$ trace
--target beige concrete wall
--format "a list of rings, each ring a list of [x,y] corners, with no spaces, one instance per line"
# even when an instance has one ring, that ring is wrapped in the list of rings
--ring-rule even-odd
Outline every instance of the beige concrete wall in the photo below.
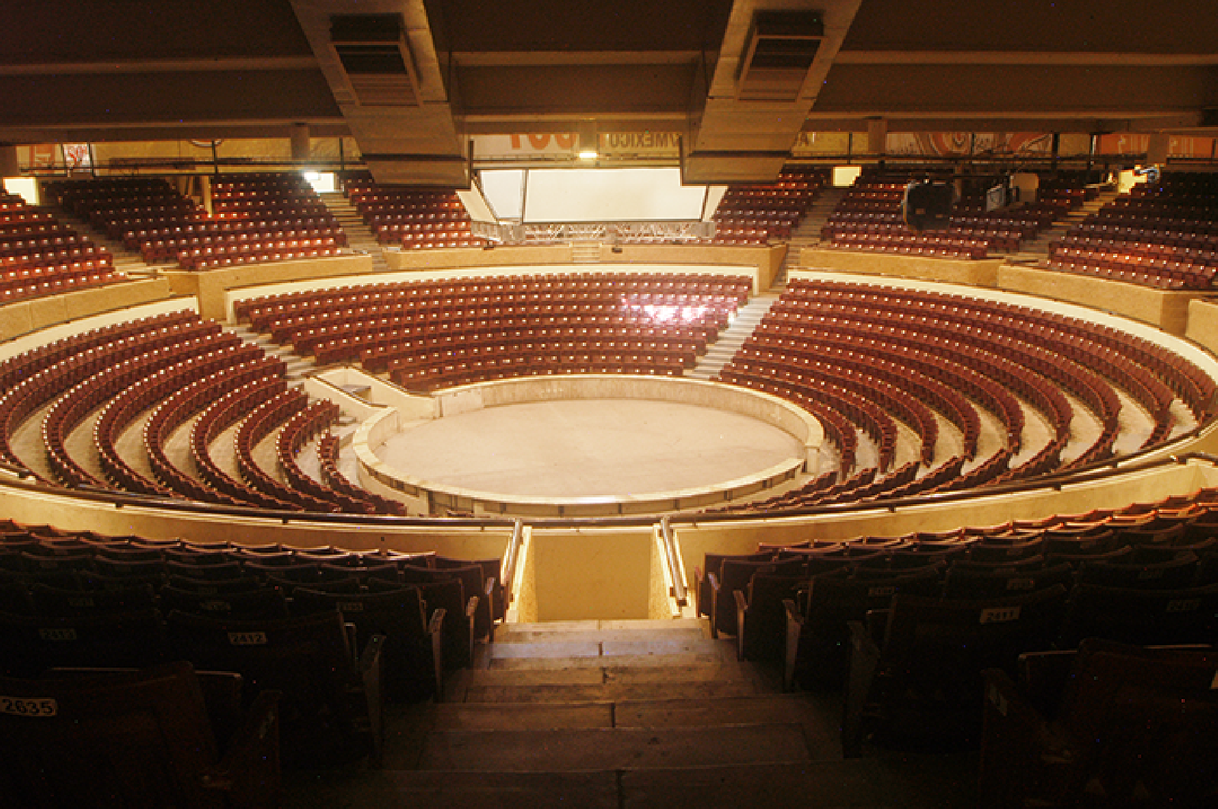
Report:
[[[754,294],[767,290],[780,270],[787,251],[787,245],[745,247],[706,245],[622,245],[617,253],[608,245],[600,245],[600,263],[573,264],[571,245],[542,245],[499,246],[493,249],[451,248],[436,250],[386,250],[384,254],[390,270],[433,271],[438,269],[509,268],[537,267],[539,272],[552,272],[559,269],[572,272],[621,271],[644,268],[648,271],[663,271],[666,266],[673,272],[686,272],[707,267],[732,267],[735,273],[745,271],[754,276]],[[610,267],[626,268],[613,271]]]
[[[692,583],[694,567],[702,567],[705,552],[748,553],[755,551],[759,542],[786,544],[812,539],[843,540],[866,536],[899,536],[916,531],[947,530],[962,526],[996,525],[1014,519],[1033,519],[1054,514],[1082,513],[1093,508],[1119,508],[1135,502],[1151,502],[1173,494],[1187,494],[1218,483],[1218,470],[1202,462],[1170,465],[1095,482],[1074,484],[1056,490],[1050,487],[1024,493],[973,497],[961,503],[889,509],[880,508],[844,514],[759,520],[674,525],[682,559]]]
[[[544,621],[598,619],[641,619],[650,617],[652,556],[654,552],[653,534],[650,525],[632,529],[548,529],[533,526],[529,570],[536,591],[537,619]]]
[[[1095,277],[1045,270],[1018,265],[1003,265],[999,275],[999,287],[1006,290],[1074,303],[1110,312],[1156,326],[1168,333],[1179,336],[1185,334],[1187,328],[1189,301],[1200,294],[1195,292],[1167,291]]]
[[[0,307],[0,341],[8,341],[31,332],[108,311],[117,311],[172,297],[171,285],[164,279],[148,279],[114,284],[94,289],[79,290],[58,295],[13,303]]]
[[[366,254],[352,254],[325,258],[245,264],[196,272],[174,270],[164,273],[177,295],[192,295],[198,298],[202,316],[224,321],[229,319],[228,291],[237,288],[299,281],[307,279],[354,275],[370,273],[372,269],[372,257]]]
[[[425,526],[332,524],[310,520],[306,514],[285,519],[262,517],[214,516],[201,511],[175,511],[139,506],[125,506],[76,498],[66,494],[26,491],[10,485],[0,485],[0,513],[19,522],[30,524],[50,524],[66,530],[88,530],[118,536],[134,534],[154,538],[181,538],[196,541],[212,541],[221,539],[250,544],[280,543],[300,547],[332,544],[359,550],[378,550],[382,548],[411,552],[432,550],[458,558],[478,559],[502,556],[513,531],[509,523],[467,528],[434,523]]]
[[[1186,337],[1212,353],[1218,354],[1218,298],[1200,299],[1194,298],[1189,302],[1187,327],[1185,333]]]
[[[1006,259],[965,260],[811,247],[805,247],[800,251],[799,268],[830,270],[959,284],[992,288],[998,284],[999,269]]]

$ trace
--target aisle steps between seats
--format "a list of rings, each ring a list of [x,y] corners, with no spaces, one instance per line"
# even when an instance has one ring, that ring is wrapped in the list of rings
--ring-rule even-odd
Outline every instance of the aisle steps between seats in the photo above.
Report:
[[[453,678],[443,703],[400,707],[391,719],[384,769],[337,774],[288,773],[285,806],[577,807],[836,807],[859,806],[932,807],[969,805],[972,772],[959,772],[959,764],[906,756],[877,772],[875,759],[843,761],[837,739],[836,696],[779,693],[777,670],[736,660],[732,640],[711,640],[705,620],[684,619],[672,621],[585,621],[502,625],[492,646],[480,646],[474,668]],[[947,778],[956,787],[954,796],[909,786]]]

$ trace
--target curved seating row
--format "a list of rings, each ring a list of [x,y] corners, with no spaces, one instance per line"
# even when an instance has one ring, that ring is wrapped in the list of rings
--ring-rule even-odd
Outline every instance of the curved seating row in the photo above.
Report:
[[[131,330],[120,328],[102,331],[82,341],[68,340],[60,341],[53,351],[38,352],[27,362],[23,356],[14,357],[9,363],[13,370],[10,387],[0,394],[0,451],[10,463],[22,465],[13,450],[11,442],[19,426],[38,409],[51,403],[91,376],[108,368],[115,363],[128,361],[151,352],[165,352],[171,347],[182,342],[219,334],[219,325],[202,323],[193,314],[184,319],[177,316],[140,322]]]
[[[249,485],[270,497],[289,503],[301,510],[319,512],[337,512],[342,509],[338,503],[317,497],[308,492],[281,482],[254,459],[254,448],[265,438],[269,436],[292,418],[306,410],[309,405],[308,397],[301,388],[289,388],[259,403],[242,422],[235,435],[236,460],[238,469]]]
[[[0,304],[59,294],[127,280],[127,275],[115,271],[110,251],[93,244],[88,237],[61,223],[49,212],[28,206],[20,197],[4,194],[4,210],[0,212]]]
[[[592,372],[680,374],[714,338],[749,290],[746,278],[685,275],[675,277],[647,274],[581,274],[533,279],[462,279],[458,282],[381,285],[365,290],[334,290],[328,296],[311,292],[242,302],[236,312],[279,343],[291,342],[297,351],[312,351],[320,362],[360,360],[369,370],[390,372],[400,383],[425,388],[534,373]]]
[[[1096,276],[1169,290],[1203,290],[1211,288],[1218,270],[1218,230],[1212,225],[1218,208],[1218,188],[1210,177],[1165,173],[1157,183],[1139,185],[1107,204],[1050,246],[1049,268]]]
[[[405,506],[397,501],[382,497],[351,482],[339,469],[339,454],[340,444],[338,436],[331,433],[324,433],[318,441],[317,446],[321,477],[324,485],[346,497],[368,504],[374,513],[405,515]]]
[[[154,388],[167,376],[172,377],[174,367],[183,364],[184,381],[192,381],[210,370],[208,366],[228,362],[232,356],[248,357],[257,347],[246,347],[237,336],[217,333],[147,352],[132,358],[111,364],[84,379],[54,401],[48,409],[42,424],[43,445],[51,471],[66,485],[105,487],[105,483],[86,469],[81,459],[73,457],[66,447],[67,437],[92,411],[142,380],[154,380]],[[168,392],[162,385],[161,392]]]
[[[58,181],[48,185],[48,193],[64,207],[88,219],[94,227],[106,231],[111,239],[123,240],[128,249],[139,250],[144,260],[153,263],[174,260],[185,269],[198,270],[243,263],[336,255],[347,240],[344,231],[317,194],[298,174],[273,175],[252,174],[248,175],[218,175],[212,182],[212,214],[159,178],[113,178],[89,180]]]
[[[152,409],[143,429],[143,448],[156,480],[171,492],[184,498],[231,505],[245,505],[244,501],[232,498],[208,487],[189,475],[170,460],[165,449],[166,443],[173,431],[204,410],[213,402],[233,391],[248,385],[265,383],[269,386],[277,383],[283,375],[283,361],[263,356],[255,356],[248,361],[237,363],[205,378],[194,382],[163,397]],[[131,486],[124,478],[118,483],[127,489]]]
[[[1012,252],[1018,250],[1023,239],[1029,238],[1050,225],[1063,211],[1081,204],[1085,193],[1081,187],[1053,191],[1047,186],[1038,203],[988,212],[976,198],[965,197],[955,204],[947,229],[914,234],[904,222],[900,211],[906,187],[911,180],[922,179],[924,174],[902,174],[866,172],[858,177],[842,198],[822,229],[821,238],[826,246],[853,249],[966,259],[983,259],[993,252]]]
[[[976,299],[866,284],[795,280],[722,372],[719,378],[796,399],[800,396],[820,402],[817,415],[833,410],[877,442],[881,454],[880,473],[894,457],[894,431],[873,426],[894,417],[908,425],[921,439],[921,463],[929,468],[914,481],[903,481],[893,472],[868,485],[864,496],[887,487],[890,497],[1011,480],[1084,465],[1107,458],[1120,432],[1120,391],[1148,413],[1155,426],[1141,446],[1160,444],[1179,426],[1171,408],[1178,395],[1201,418],[1214,383],[1190,363],[1165,362],[1162,354],[1146,341],[1128,336],[1118,344],[1111,330],[1058,315]],[[1099,435],[1063,466],[1061,458],[1070,441],[1074,411],[1063,390],[1090,411],[1100,427]],[[979,411],[988,411],[1006,429],[1006,449],[967,468],[963,462],[973,460],[980,428]],[[1024,404],[1042,413],[1052,429],[1048,442],[1012,468],[1024,441]],[[962,458],[934,459],[939,417],[957,429],[963,442]],[[762,502],[766,505],[799,508],[823,502],[825,491],[818,486]],[[844,449],[841,419],[825,421],[828,441]],[[843,456],[842,474],[851,476],[856,447]],[[945,470],[958,470],[962,477],[948,481]],[[758,504],[747,504],[727,510],[756,510]],[[839,390],[848,390],[858,401],[841,396]]]
[[[190,429],[190,452],[197,472],[202,481],[226,497],[250,505],[277,510],[299,510],[299,506],[268,494],[225,472],[211,455],[211,446],[220,434],[245,418],[264,402],[286,391],[286,383],[281,377],[261,379],[232,390],[212,402],[200,415]]]
[[[324,470],[320,481],[306,473],[298,463],[297,457],[302,448],[320,433],[329,434],[330,427],[338,420],[339,407],[329,400],[322,400],[311,403],[291,416],[283,425],[277,436],[275,445],[278,468],[293,490],[305,493],[319,501],[334,503],[339,512],[379,514],[378,507],[388,502],[378,498],[374,500],[368,492],[361,496],[350,489],[342,490],[327,484]],[[398,503],[389,513],[403,513],[402,505]],[[320,458],[319,448],[319,468],[325,470],[326,464]]]

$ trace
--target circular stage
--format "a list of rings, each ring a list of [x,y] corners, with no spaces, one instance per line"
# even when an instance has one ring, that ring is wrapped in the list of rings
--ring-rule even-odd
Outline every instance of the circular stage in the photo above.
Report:
[[[429,508],[535,516],[561,516],[667,511],[719,503],[759,491],[801,473],[809,456],[809,437],[819,447],[819,423],[809,428],[807,413],[792,422],[789,402],[776,411],[773,397],[720,385],[669,379],[611,380],[614,394],[606,396],[604,377],[551,378],[490,383],[438,394],[442,417],[409,423],[382,436],[374,451],[381,474],[389,473],[428,498]]]

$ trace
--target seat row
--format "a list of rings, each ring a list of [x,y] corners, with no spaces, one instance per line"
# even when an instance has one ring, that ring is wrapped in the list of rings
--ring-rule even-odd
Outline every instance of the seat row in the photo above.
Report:
[[[747,277],[683,273],[585,273],[553,273],[369,284],[293,292],[243,299],[235,303],[235,314],[240,319],[249,319],[256,328],[264,328],[266,321],[294,311],[308,311],[318,307],[335,309],[352,304],[363,304],[382,300],[419,299],[451,300],[455,304],[467,305],[493,301],[504,296],[523,301],[548,302],[559,300],[582,301],[607,294],[613,301],[626,294],[687,294],[702,295],[731,294],[740,304],[747,300],[752,283]]]
[[[876,375],[889,385],[902,382],[906,393],[916,395],[967,433],[967,417],[942,396],[929,396],[925,384],[908,385],[905,381],[928,375],[958,389],[978,405],[994,413],[1008,428],[1008,444],[1013,453],[1019,449],[1023,415],[1005,388],[1016,393],[1046,415],[1056,431],[1050,444],[1008,475],[1002,470],[1002,481],[1020,474],[1042,474],[1051,468],[1068,438],[1073,414],[1059,387],[1072,392],[1094,413],[1103,432],[1072,465],[1084,464],[1107,457],[1118,433],[1120,404],[1113,388],[1123,389],[1151,414],[1157,425],[1145,442],[1146,446],[1167,438],[1174,422],[1170,410],[1182,377],[1195,380],[1194,374],[1163,374],[1146,352],[1115,349],[1110,342],[1092,343],[1083,328],[1059,322],[998,329],[978,328],[978,320],[993,320],[998,313],[987,304],[972,312],[959,301],[909,302],[892,293],[882,300],[846,289],[795,284],[787,290],[754,334],[724,371],[723,378],[753,384],[770,380],[790,393],[807,385],[803,380],[816,377],[823,382],[841,373]],[[931,436],[925,418],[886,402],[882,409],[907,421],[924,439],[924,452]],[[978,379],[1001,380],[1000,387],[968,383]],[[806,353],[810,345],[818,347],[812,356]],[[815,363],[815,372],[799,369]]]
[[[1195,187],[1181,182],[1177,175],[1165,175],[1157,183],[1137,186],[1111,202],[1051,245],[1048,267],[1067,272],[1089,275],[1168,290],[1201,290],[1210,288],[1218,271],[1218,230],[1213,227],[1213,202],[1203,202]]]
[[[293,490],[306,494],[318,501],[333,503],[340,512],[373,514],[380,513],[403,514],[405,509],[401,503],[381,498],[349,484],[341,487],[332,485],[330,472],[337,472],[337,437],[330,434],[329,429],[338,419],[339,409],[333,402],[322,400],[311,403],[288,418],[276,437],[275,448],[279,471]],[[298,463],[298,456],[304,446],[314,440],[320,434],[330,437],[326,449],[322,450],[320,440],[315,441],[321,474],[319,480],[307,474]],[[327,460],[335,465],[328,470]],[[323,459],[323,451],[329,457]]]
[[[45,569],[39,573],[17,573],[5,579],[6,611],[0,614],[0,659],[8,676],[37,677],[50,668],[93,666],[145,666],[186,659],[198,669],[240,672],[255,689],[280,689],[285,712],[282,745],[285,766],[332,766],[367,755],[378,762],[383,699],[416,700],[442,694],[444,672],[468,666],[480,609],[489,619],[495,586],[480,563],[429,558],[424,555],[379,561],[341,552],[308,559],[280,550],[245,550],[234,556],[221,551],[142,550],[137,547],[97,551],[91,565],[145,568],[158,564],[155,558],[130,558],[159,552],[170,574],[142,574],[125,577],[68,568],[85,557],[65,552],[51,557],[63,566],[58,577]],[[108,586],[96,586],[103,576]]]

